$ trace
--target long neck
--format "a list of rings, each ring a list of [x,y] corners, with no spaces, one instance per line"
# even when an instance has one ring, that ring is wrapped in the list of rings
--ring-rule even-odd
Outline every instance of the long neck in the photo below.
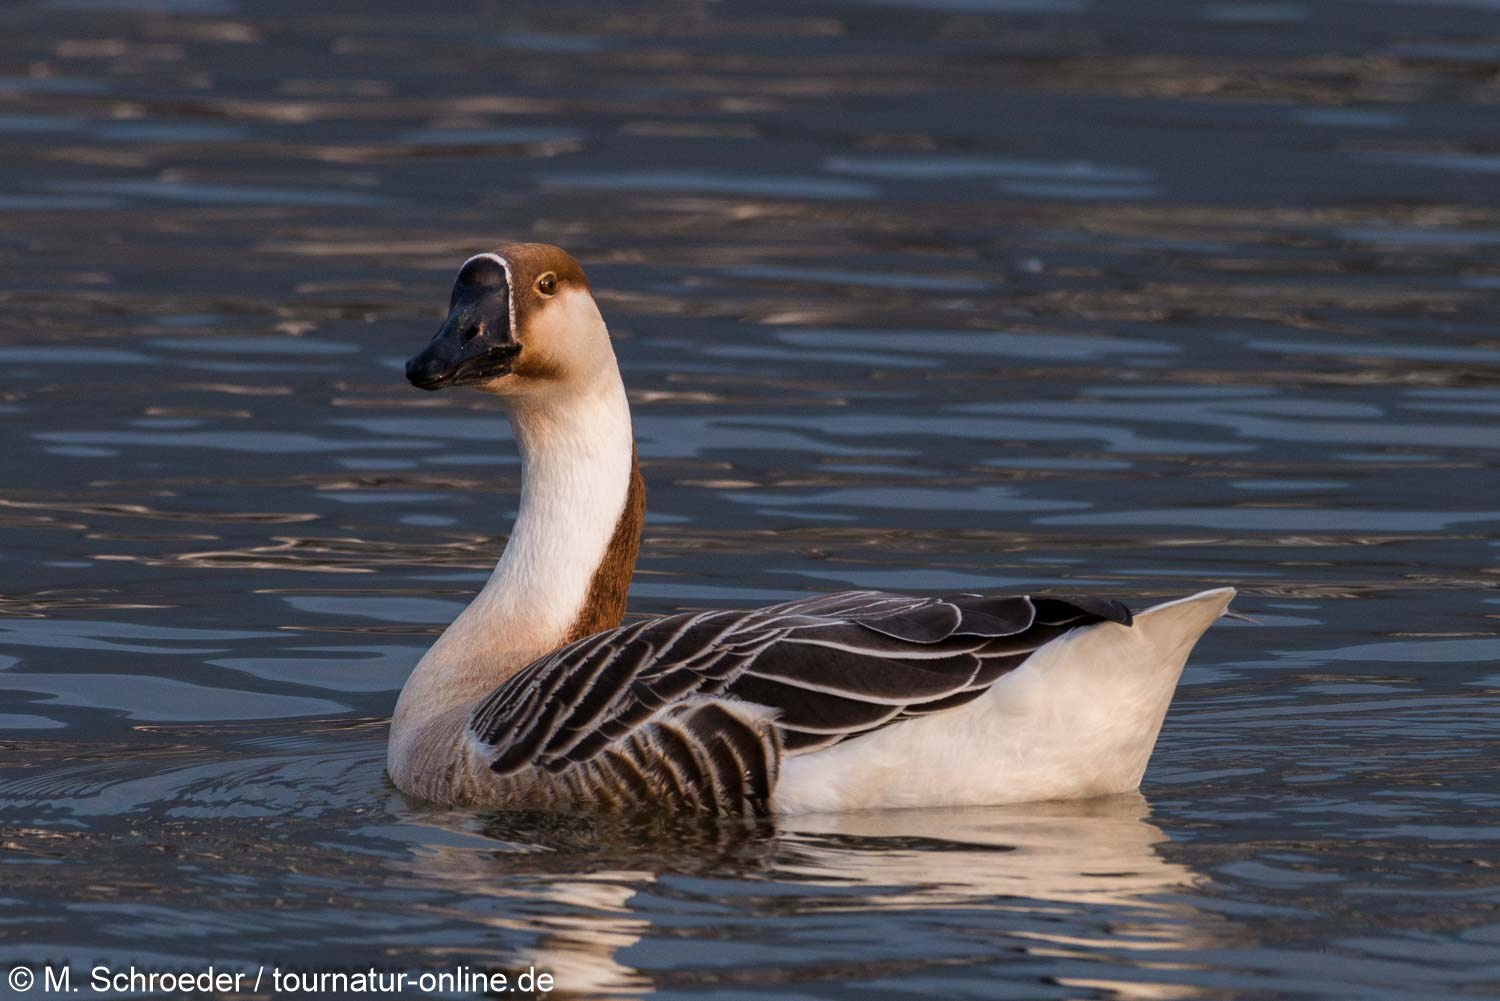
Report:
[[[423,718],[471,704],[532,661],[571,640],[619,624],[636,557],[644,511],[644,490],[637,465],[627,401],[617,370],[612,365],[586,389],[537,400],[509,400],[507,410],[522,457],[522,487],[518,514],[505,550],[487,584],[427,653],[406,683],[393,720],[393,739],[414,714]]]
[[[559,402],[513,404],[509,414],[522,457],[522,493],[514,529],[493,575],[468,610],[490,633],[505,632],[499,644],[524,655],[548,651],[571,640],[619,624],[624,611],[625,594],[634,566],[644,512],[644,493],[637,463],[625,390],[613,370],[592,392]]]

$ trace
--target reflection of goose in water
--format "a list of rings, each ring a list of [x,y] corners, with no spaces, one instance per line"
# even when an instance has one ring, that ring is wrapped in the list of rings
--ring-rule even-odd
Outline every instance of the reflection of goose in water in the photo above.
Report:
[[[538,812],[516,812],[477,817],[473,814],[423,813],[405,828],[410,854],[402,853],[397,881],[425,891],[452,889],[463,899],[463,920],[524,936],[529,945],[495,961],[498,968],[535,968],[555,976],[555,997],[617,997],[648,993],[656,989],[653,980],[620,955],[653,933],[653,915],[642,907],[640,893],[650,893],[664,877],[699,875],[720,881],[765,874],[778,844],[767,822],[660,816],[599,815],[574,817]]]
[[[966,595],[922,599],[876,592],[834,593],[757,610],[682,614],[620,627],[645,507],[626,397],[606,328],[577,263],[556,247],[525,243],[470,258],[457,273],[446,324],[406,369],[409,380],[426,389],[469,384],[501,397],[524,461],[522,495],[514,531],[488,584],[428,652],[406,683],[392,721],[388,767],[401,790],[430,801],[469,806],[581,808],[660,806],[724,814],[996,803],[1100,796],[1137,787],[1187,654],[1233,596],[1227,588],[1151,608],[1135,617],[1117,601]]]
[[[1139,792],[1096,799],[1025,804],[1021,806],[831,813],[779,818],[778,826],[808,843],[823,846],[800,871],[809,876],[913,886],[923,899],[970,898],[978,895],[1083,904],[1139,904],[1146,895],[1194,885],[1198,879],[1189,868],[1162,859],[1154,849],[1166,836],[1144,819],[1150,810]],[[848,839],[857,839],[878,851],[850,851]]]
[[[490,819],[476,837],[473,818],[441,814],[429,819],[466,831],[458,836],[434,833],[433,843],[402,859],[406,877],[427,890],[450,886],[471,899],[464,916],[526,937],[530,943],[507,962],[555,972],[560,996],[624,996],[654,990],[661,961],[688,980],[718,968],[713,954],[696,951],[707,938],[751,948],[807,933],[853,943],[881,928],[967,925],[972,937],[956,948],[977,964],[1001,959],[1008,951],[1050,957],[1059,954],[1133,966],[1211,939],[1200,914],[1184,912],[1179,893],[1201,881],[1191,869],[1160,857],[1164,833],[1146,821],[1146,800],[1133,793],[1089,801],[912,811],[876,811],[784,817],[750,826],[734,821],[672,821],[503,815]],[[859,947],[840,965],[844,975],[864,964],[875,977],[891,963],[906,975],[930,966],[939,977],[954,959],[925,954],[923,941],[891,941],[882,936]],[[1131,997],[1174,997],[1167,984],[1136,982]],[[753,958],[735,964],[742,985],[759,981]],[[782,950],[763,976],[795,962]],[[815,963],[800,975],[816,978],[823,964]]]
[[[1049,984],[1143,1001],[1161,1001],[1198,994],[1198,989],[1162,982],[1149,972],[1155,962],[1169,962],[1186,947],[1214,943],[1201,915],[1172,897],[1203,881],[1191,868],[1164,859],[1156,848],[1168,838],[1146,819],[1150,807],[1138,792],[1089,800],[935,810],[869,811],[777,818],[790,850],[794,838],[803,850],[803,859],[789,867],[809,881],[868,888],[855,906],[902,911],[904,923],[930,912],[937,924],[958,913],[960,922],[981,924],[974,937],[985,943],[987,955],[968,963],[1009,962],[995,936],[1013,949],[1046,963],[1039,973]],[[920,962],[922,945],[903,948],[892,942],[891,951]],[[1121,966],[1129,970],[1128,979],[1117,975]]]

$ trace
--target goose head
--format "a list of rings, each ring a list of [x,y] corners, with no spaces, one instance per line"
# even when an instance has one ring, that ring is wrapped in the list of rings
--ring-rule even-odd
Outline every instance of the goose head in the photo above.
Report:
[[[515,244],[472,256],[460,266],[453,285],[447,318],[425,348],[405,363],[406,378],[416,387],[434,391],[450,386],[470,386],[502,396],[525,397],[583,383],[615,366],[609,337],[580,265],[563,250],[547,244]]]

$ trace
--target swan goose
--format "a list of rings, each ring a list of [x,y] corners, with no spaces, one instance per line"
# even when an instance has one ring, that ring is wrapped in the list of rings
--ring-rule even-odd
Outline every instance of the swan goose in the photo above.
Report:
[[[608,332],[579,264],[556,246],[520,243],[470,257],[459,269],[442,329],[405,367],[410,383],[427,390],[469,385],[500,398],[523,458],[521,497],[512,533],[490,579],[416,666],[401,692],[391,725],[387,767],[395,786],[413,797],[446,805],[571,810],[655,808],[717,814],[802,813],[888,807],[957,806],[1092,797],[1137,788],[1188,653],[1235,593],[1224,587],[1132,614],[1122,603],[1095,598],[958,595],[934,598],[859,591],[805,598],[761,609],[678,614],[620,626],[643,523],[644,497],[627,401]]]

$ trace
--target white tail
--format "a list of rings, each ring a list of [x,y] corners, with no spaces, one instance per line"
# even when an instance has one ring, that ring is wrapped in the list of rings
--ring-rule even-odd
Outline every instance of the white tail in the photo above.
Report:
[[[909,721],[807,756],[785,761],[777,795],[777,810],[790,813],[832,811],[864,808],[994,804],[1103,796],[1138,788],[1186,660],[1199,637],[1224,612],[1236,590],[1223,587],[1146,609],[1130,627],[1107,622],[1075,630],[1042,648],[978,700],[963,709]]]
[[[1050,781],[1061,798],[1119,793],[1138,788],[1189,653],[1207,628],[1221,616],[1236,592],[1233,588],[1220,588],[1155,606],[1138,614],[1130,628],[1107,622],[1071,633],[1039,651],[1012,676],[1019,683],[1015,707],[1037,724],[1030,733],[1055,770]]]
[[[1236,592],[1231,586],[1207,591],[1149,608],[1135,618],[1134,628],[1152,647],[1154,658],[1147,660],[1142,674],[1151,677],[1157,684],[1147,684],[1143,693],[1140,736],[1133,749],[1135,760],[1124,777],[1129,790],[1138,787],[1187,659],[1198,641],[1210,626],[1225,613]]]

